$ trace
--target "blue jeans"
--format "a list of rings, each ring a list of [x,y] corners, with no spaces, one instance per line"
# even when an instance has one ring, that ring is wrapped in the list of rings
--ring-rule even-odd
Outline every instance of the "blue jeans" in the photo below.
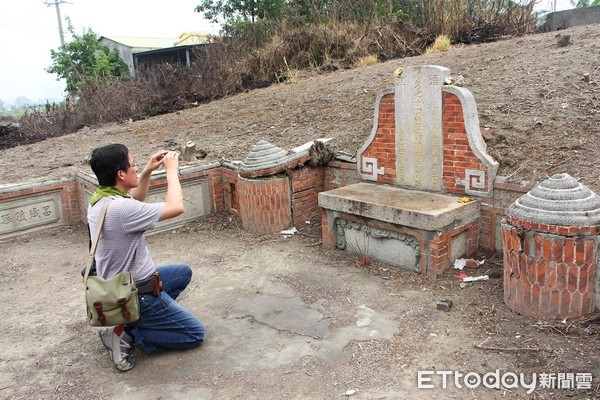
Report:
[[[140,309],[140,319],[134,323],[127,325],[127,331],[134,337],[135,343],[143,352],[155,352],[175,349],[187,349],[200,345],[204,339],[205,329],[202,323],[191,313],[174,300],[189,284],[192,274],[190,267],[184,264],[174,264],[157,267],[157,271],[163,283],[163,291],[156,297],[149,294],[139,295]]]

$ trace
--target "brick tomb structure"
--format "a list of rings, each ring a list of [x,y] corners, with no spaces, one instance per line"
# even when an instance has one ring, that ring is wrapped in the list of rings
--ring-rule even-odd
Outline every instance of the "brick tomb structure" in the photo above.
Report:
[[[508,308],[525,315],[540,319],[574,319],[593,312],[599,305],[597,295],[600,284],[597,271],[600,224],[600,197],[568,174],[557,174],[532,189],[509,206],[502,227],[504,266],[504,298]]]
[[[456,258],[471,255],[478,247],[479,233],[480,201],[476,197],[491,197],[494,178],[499,165],[486,152],[486,146],[481,135],[475,101],[470,91],[464,88],[446,84],[451,80],[449,69],[437,66],[416,66],[396,71],[395,88],[382,91],[376,100],[374,125],[371,134],[357,153],[357,169],[362,182],[319,193],[319,205],[323,208],[322,219],[323,242],[326,246],[348,250],[407,269],[434,276],[451,265]],[[462,202],[461,196],[473,201]]]
[[[245,230],[259,234],[272,234],[296,225],[302,225],[320,212],[317,203],[317,193],[323,190],[323,168],[316,165],[328,162],[333,153],[325,152],[325,159],[317,159],[315,148],[327,149],[325,145],[330,139],[318,139],[288,151],[261,140],[255,145],[241,164],[236,184],[231,185],[230,195],[232,204],[237,203],[237,210]]]

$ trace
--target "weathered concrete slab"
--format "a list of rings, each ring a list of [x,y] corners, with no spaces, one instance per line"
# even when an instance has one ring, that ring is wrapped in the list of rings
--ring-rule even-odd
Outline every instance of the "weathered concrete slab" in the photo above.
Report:
[[[459,203],[457,197],[446,195],[419,191],[370,183],[360,183],[320,193],[319,198],[319,206],[325,209],[361,216],[399,225],[430,231],[439,230],[452,224],[466,222],[478,218],[480,211],[479,201],[472,201],[468,203]]]

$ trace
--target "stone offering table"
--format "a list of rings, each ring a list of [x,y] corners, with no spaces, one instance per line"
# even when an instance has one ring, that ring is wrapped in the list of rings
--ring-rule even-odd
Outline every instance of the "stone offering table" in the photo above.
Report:
[[[419,272],[426,272],[428,265],[437,265],[446,260],[449,254],[455,253],[453,259],[462,256],[466,247],[476,246],[476,225],[479,215],[479,201],[459,203],[454,196],[406,189],[391,186],[368,183],[359,183],[321,193],[320,203],[323,208],[327,209],[328,217],[324,223],[335,221],[336,226],[327,227],[327,231],[337,231],[335,247],[352,250],[386,262]]]

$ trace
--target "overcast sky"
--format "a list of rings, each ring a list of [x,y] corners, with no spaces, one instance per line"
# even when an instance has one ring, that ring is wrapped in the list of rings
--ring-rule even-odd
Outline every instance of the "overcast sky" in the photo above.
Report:
[[[56,9],[53,0],[0,0],[0,100],[13,104],[17,97],[25,97],[35,103],[62,99],[64,92],[64,82],[58,82],[55,75],[47,73],[45,69],[51,65],[50,49],[58,49],[60,42]],[[217,34],[219,28],[203,19],[202,14],[194,12],[195,7],[203,0],[176,0],[172,1],[144,0],[68,0],[60,6],[65,38],[67,42],[71,39],[67,31],[66,17],[70,18],[76,33],[81,34],[83,29],[90,28],[99,36],[129,36],[171,38],[176,39],[182,32],[195,31]],[[538,8],[552,10],[555,0],[540,0]],[[558,10],[571,8],[569,0],[556,0]],[[52,3],[49,7],[45,2]]]
[[[47,6],[44,0],[1,0],[0,8],[0,99],[12,104],[17,96],[24,96],[35,102],[40,100],[44,103],[46,98],[59,99],[63,96],[65,83],[56,81],[56,75],[45,72],[46,68],[51,65],[50,49],[58,49],[60,42],[57,13],[53,0],[45,0],[53,5]],[[201,0],[180,0],[168,1],[146,0],[69,0],[59,5],[66,42],[72,39],[67,30],[66,17],[70,18],[76,33],[81,34],[85,28],[90,28],[99,36],[129,36],[170,38],[177,39],[182,32],[197,31],[217,34],[219,28],[203,19],[202,14],[194,12],[195,5],[201,4]]]

